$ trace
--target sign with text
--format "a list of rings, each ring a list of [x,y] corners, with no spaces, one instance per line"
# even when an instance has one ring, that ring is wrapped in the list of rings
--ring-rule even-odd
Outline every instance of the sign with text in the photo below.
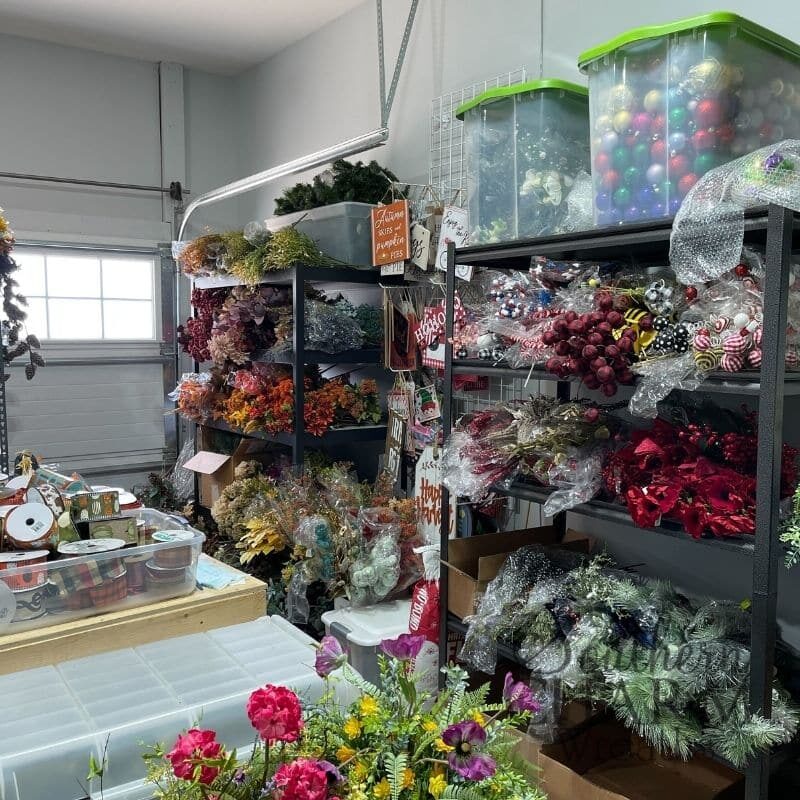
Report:
[[[431,231],[419,223],[416,223],[411,226],[411,254],[410,258],[412,263],[421,269],[427,271],[429,264],[429,256],[431,237]]]
[[[446,271],[447,265],[447,248],[449,243],[454,243],[457,248],[465,246],[469,240],[469,216],[467,210],[454,206],[447,206],[444,210],[441,225],[436,260],[436,265],[439,270]],[[458,264],[456,274],[458,274]]]
[[[374,207],[371,211],[372,239],[372,263],[376,266],[404,261],[410,259],[410,235],[409,208],[407,200],[399,200],[386,205]]]
[[[419,458],[415,472],[414,496],[418,512],[418,528],[427,542],[438,542],[441,528],[443,492],[441,462],[441,453],[431,445],[425,447]],[[451,494],[449,498],[449,525],[450,537],[454,536],[457,510],[455,496]]]
[[[396,410],[390,409],[388,415],[386,447],[385,452],[383,468],[392,478],[395,483],[399,480],[406,427],[406,421]]]

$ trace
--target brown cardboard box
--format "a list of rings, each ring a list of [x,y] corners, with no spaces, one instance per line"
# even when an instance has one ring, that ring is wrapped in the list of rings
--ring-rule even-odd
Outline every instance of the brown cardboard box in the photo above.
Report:
[[[743,796],[743,775],[704,756],[697,756],[686,762],[661,756],[619,723],[603,721],[579,730],[575,736],[567,737],[556,743],[542,745],[539,755],[540,784],[551,800],[670,800],[736,800]]]
[[[557,546],[581,552],[590,552],[590,538],[569,529],[561,543],[553,526],[538,528],[492,534],[486,534],[448,541],[448,559],[444,564],[448,569],[448,610],[462,619],[474,613],[476,600],[485,590],[489,582],[496,576],[510,553],[526,545],[536,544]]]
[[[273,450],[269,443],[256,439],[241,438],[230,455],[214,451],[214,438],[216,434],[214,430],[200,426],[198,430],[197,453],[184,464],[185,469],[198,473],[200,505],[209,509],[219,497],[223,489],[233,482],[236,467],[243,461],[254,460],[266,463],[270,460]]]

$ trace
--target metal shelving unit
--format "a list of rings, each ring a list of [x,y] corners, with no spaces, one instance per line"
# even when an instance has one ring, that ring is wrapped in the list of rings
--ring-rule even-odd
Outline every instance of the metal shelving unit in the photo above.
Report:
[[[383,352],[373,348],[345,351],[335,355],[305,348],[305,283],[329,284],[338,289],[344,286],[377,286],[379,276],[376,270],[362,270],[343,267],[320,267],[297,264],[291,268],[270,274],[260,285],[291,286],[291,300],[293,308],[293,330],[292,349],[270,360],[274,363],[291,365],[294,388],[294,430],[290,433],[270,434],[262,431],[244,432],[220,422],[203,423],[205,427],[233,433],[244,437],[261,439],[290,447],[292,452],[292,464],[295,469],[302,469],[304,449],[339,444],[377,441],[385,438],[387,425],[351,426],[332,429],[321,437],[313,436],[304,429],[304,369],[306,365],[331,364],[379,365]],[[244,285],[242,281],[232,276],[194,278],[193,287],[201,289],[229,287]]]
[[[751,712],[771,715],[771,692],[776,634],[777,577],[781,548],[777,535],[779,507],[784,396],[800,396],[800,374],[785,375],[784,360],[790,254],[793,246],[800,246],[800,224],[791,211],[776,205],[749,215],[745,222],[745,243],[766,245],[766,275],[764,286],[763,358],[760,373],[712,374],[697,391],[744,395],[759,399],[758,428],[756,533],[748,539],[700,539],[700,545],[737,552],[752,559],[752,601],[750,683],[749,705]],[[452,339],[456,264],[490,266],[496,269],[527,268],[533,255],[577,260],[600,259],[630,264],[668,263],[671,220],[665,220],[542,238],[458,249],[449,247],[446,278],[446,329],[443,418],[445,437],[451,433],[453,404],[453,374],[476,373],[525,377],[529,370],[516,370],[479,361],[454,361]],[[766,753],[752,760],[746,771],[746,800],[767,800],[772,754]],[[570,510],[574,513],[634,527],[624,507],[594,500]],[[448,614],[446,601],[441,606],[440,660],[446,661],[448,632],[464,632],[464,624]],[[548,494],[548,489],[517,482],[504,492],[511,496],[542,502]],[[442,502],[441,561],[448,561],[449,494],[445,489]],[[541,370],[532,370],[533,380],[556,380],[558,398],[570,398],[571,382],[557,379]],[[652,530],[653,534],[690,541],[689,535],[677,528],[664,526]],[[441,576],[441,596],[447,599],[448,577],[446,569]],[[515,660],[514,648],[504,646],[500,654]]]

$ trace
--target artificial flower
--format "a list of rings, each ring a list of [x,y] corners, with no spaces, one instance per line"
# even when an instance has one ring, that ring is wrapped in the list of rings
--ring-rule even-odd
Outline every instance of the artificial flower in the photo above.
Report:
[[[659,504],[655,499],[651,498],[638,486],[631,486],[626,493],[626,499],[629,512],[634,522],[638,527],[649,528],[655,527],[658,523],[661,516],[661,512]]]
[[[422,724],[423,729],[427,732],[433,732],[437,730],[438,726],[436,722],[432,720],[425,720]]]
[[[384,777],[373,789],[373,795],[378,800],[386,800],[391,794],[391,788],[387,778]]]
[[[421,650],[426,640],[424,636],[412,634],[402,634],[394,639],[387,639],[382,641],[380,646],[385,654],[400,661],[410,661],[416,658]]]
[[[269,685],[255,691],[250,696],[247,703],[247,713],[251,723],[265,742],[292,742],[296,741],[303,727],[302,713],[299,700],[295,693],[284,687]]]
[[[743,507],[743,499],[734,490],[730,481],[721,476],[713,476],[701,482],[697,487],[698,491],[714,512],[735,512]]]
[[[430,795],[437,799],[443,794],[447,784],[446,778],[441,774],[434,774],[429,778],[428,785],[428,791]]]
[[[367,717],[374,716],[378,710],[378,704],[374,697],[367,695],[363,695],[359,703],[359,710],[362,717]]]
[[[447,753],[453,750],[452,746],[446,743],[442,737],[440,737],[434,741],[434,746],[438,751]]]
[[[700,502],[696,501],[694,502],[685,504],[680,508],[678,513],[681,522],[685,530],[695,539],[700,539],[707,527],[708,521],[706,511],[704,505]]]
[[[357,753],[356,750],[346,745],[342,745],[337,749],[336,753],[336,757],[340,764],[343,764],[350,761]]]
[[[350,771],[352,778],[359,782],[365,780],[368,774],[368,770],[366,765],[361,761],[357,761],[353,766],[353,767]]]
[[[528,684],[521,682],[514,682],[512,673],[508,671],[504,682],[503,697],[511,711],[516,713],[528,711],[536,714],[542,706],[534,699],[533,694]]]
[[[210,785],[220,772],[219,768],[202,762],[217,759],[224,755],[222,745],[216,741],[216,732],[212,730],[205,730],[193,728],[178,737],[172,749],[167,755],[176,777],[189,781],[197,779],[202,785]]]
[[[350,716],[345,722],[343,729],[346,736],[351,739],[357,738],[361,733],[362,727],[360,722],[357,718]]]
[[[410,789],[414,784],[415,777],[413,769],[406,767],[403,773],[402,789]]]
[[[755,531],[755,522],[754,517],[741,514],[717,514],[708,516],[708,527],[714,535],[722,537],[743,534],[753,534]]]
[[[315,663],[315,670],[320,677],[325,678],[345,664],[347,661],[347,657],[342,648],[340,643],[336,637],[329,635],[325,635],[322,639],[316,650]]]
[[[330,784],[340,783],[344,780],[343,776],[337,767],[327,760],[320,760],[316,763],[325,771],[328,780]]]
[[[483,714],[479,711],[476,710],[471,713],[470,718],[477,723],[482,726],[486,724],[486,720]]]
[[[274,797],[278,800],[326,800],[328,793],[328,775],[321,763],[312,759],[302,758],[297,758],[280,766],[276,772],[273,780],[274,786]]]
[[[453,748],[447,755],[448,765],[461,776],[470,780],[479,781],[492,776],[496,770],[496,765],[492,757],[479,751],[486,741],[486,730],[473,721],[464,721],[448,727],[443,733],[442,738],[445,744]]]

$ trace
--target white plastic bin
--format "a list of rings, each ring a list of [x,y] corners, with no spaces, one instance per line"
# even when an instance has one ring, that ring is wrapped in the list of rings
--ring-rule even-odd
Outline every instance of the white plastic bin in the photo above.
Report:
[[[310,237],[324,254],[350,265],[372,267],[370,210],[374,207],[368,203],[350,202],[343,202],[312,209],[273,217],[265,221],[267,227],[271,232],[292,225]]]
[[[410,600],[400,600],[361,608],[345,608],[324,613],[322,618],[327,634],[335,636],[348,654],[350,665],[368,681],[375,683],[379,680],[377,657],[381,641],[394,638],[409,631]]]

